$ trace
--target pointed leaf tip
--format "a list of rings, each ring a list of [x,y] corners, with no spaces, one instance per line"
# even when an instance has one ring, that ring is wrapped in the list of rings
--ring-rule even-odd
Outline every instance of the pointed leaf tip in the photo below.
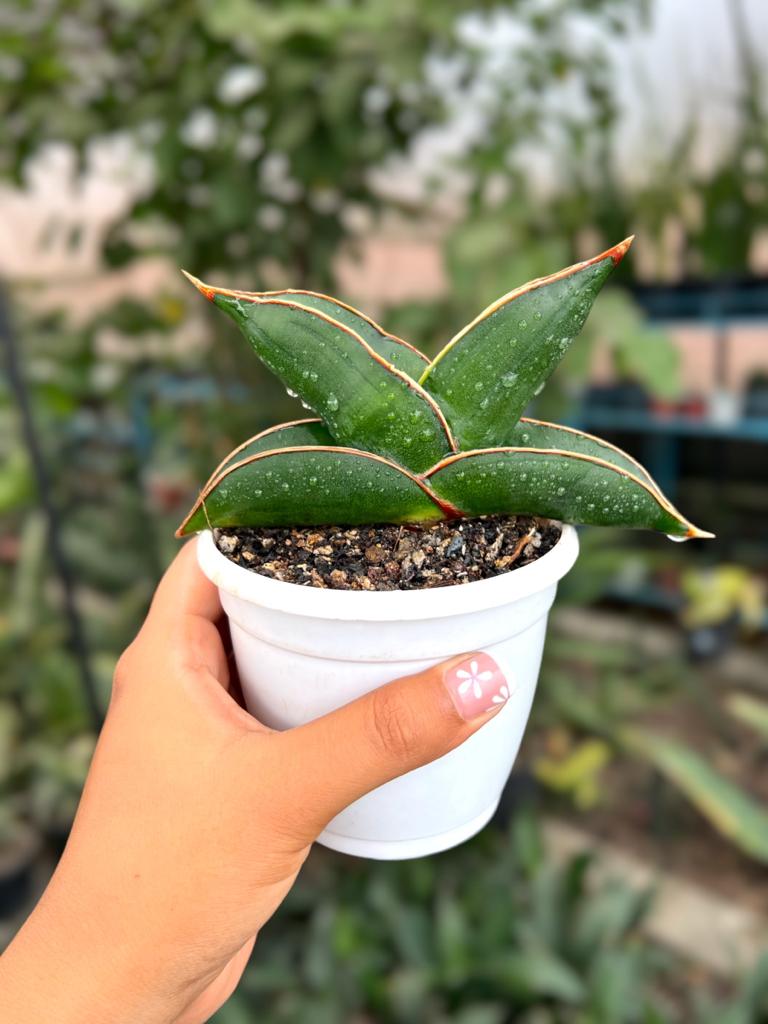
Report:
[[[205,298],[212,302],[214,298],[216,290],[210,286],[207,285],[199,279],[182,268],[180,268],[182,273],[190,282],[197,289],[205,296]]]
[[[614,266],[618,266],[634,241],[635,235],[631,235],[607,251],[602,255],[606,256],[610,255],[611,259],[613,260]]]
[[[504,445],[509,430],[517,421],[528,402],[537,395],[580,331],[600,290],[631,244],[630,237],[595,256],[544,277],[538,277],[514,289],[492,303],[447,343],[422,374],[419,381],[438,402],[461,449],[466,450]]]
[[[685,536],[687,539],[713,539],[717,536],[714,533],[700,529],[690,524]]]
[[[651,529],[681,540],[703,534],[679,513],[655,487],[623,466],[594,455],[550,448],[499,447],[458,453],[447,457],[425,474],[425,479],[440,498],[453,504],[468,516],[499,514],[537,515],[573,523]]]

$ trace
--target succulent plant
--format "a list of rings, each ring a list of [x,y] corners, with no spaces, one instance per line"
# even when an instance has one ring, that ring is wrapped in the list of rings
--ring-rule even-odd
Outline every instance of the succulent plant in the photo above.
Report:
[[[676,538],[711,536],[691,525],[665,497],[651,477],[635,460],[606,441],[574,429],[520,416],[533,396],[538,394],[582,327],[600,289],[631,244],[629,238],[600,255],[519,287],[497,300],[454,337],[433,360],[342,301],[310,291],[290,290],[255,293],[210,286],[186,274],[203,295],[233,318],[259,357],[317,417],[277,425],[245,441],[217,466],[176,534],[181,536],[214,526],[299,526],[385,522],[422,522],[487,514],[530,514],[578,523],[654,529]]]

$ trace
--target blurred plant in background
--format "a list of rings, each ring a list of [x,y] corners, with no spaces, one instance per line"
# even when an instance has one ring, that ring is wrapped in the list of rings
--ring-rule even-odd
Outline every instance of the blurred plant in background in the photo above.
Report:
[[[404,148],[416,134],[447,115],[442,88],[429,74],[425,58],[452,62],[465,90],[481,72],[481,53],[458,31],[457,17],[494,6],[480,2],[424,3],[309,3],[305,0],[271,3],[230,0],[212,5],[89,2],[75,5],[62,0],[41,5],[11,4],[2,24],[3,74],[9,87],[1,104],[4,171],[23,183],[31,160],[54,141],[73,145],[82,171],[87,171],[100,141],[125,136],[148,163],[147,173],[138,176],[132,203],[104,241],[104,255],[112,265],[162,250],[197,273],[233,268],[246,272],[253,287],[267,284],[269,272],[295,287],[331,286],[339,244],[352,232],[355,213],[381,209],[384,202],[369,173]],[[567,23],[585,12],[619,32],[641,3],[585,2],[571,3],[571,11],[546,13],[541,4],[519,12],[535,44],[522,50],[516,66],[520,99],[527,97],[525,110],[506,105],[499,145],[517,143],[543,129],[528,86],[537,80],[542,89],[549,74],[577,77],[597,103],[603,103],[608,63],[594,48],[584,54],[568,42]]]
[[[488,833],[449,856],[340,872],[333,858],[317,858],[264,943],[260,963],[250,974],[238,1002],[267,1021],[348,1020],[502,1022],[508,1020],[569,1020],[585,1013],[590,1020],[642,1021],[653,1011],[646,995],[649,980],[660,977],[668,963],[640,939],[636,929],[647,908],[647,896],[631,894],[619,885],[604,889],[595,900],[588,895],[589,859],[578,857],[561,869],[546,864],[540,836],[529,818],[520,817],[509,837]],[[221,1024],[237,1021],[236,1006],[220,1014]]]
[[[297,1024],[308,1019],[324,1024],[346,1021],[366,1021],[484,1024],[574,1024],[593,1021],[614,1024],[712,1024],[720,1020],[740,1024],[759,1021],[768,1008],[768,963],[762,963],[745,979],[739,993],[726,998],[681,960],[650,945],[640,933],[651,902],[650,894],[630,891],[620,879],[594,885],[592,858],[582,855],[553,864],[532,817],[521,812],[508,833],[489,831],[449,855],[412,862],[360,865],[322,854],[314,858],[278,916],[261,935],[258,957],[234,1000],[215,1017],[216,1024],[244,1024],[255,1017],[271,1024]]]
[[[682,575],[681,586],[684,603],[681,615],[682,624],[689,630],[708,628],[731,622],[736,627],[748,632],[758,630],[762,623],[766,607],[764,582],[760,578],[742,566],[724,564],[705,570],[689,569]]]
[[[623,765],[636,761],[642,765],[645,793],[639,797],[637,826],[643,827],[654,816],[659,833],[669,839],[687,827],[674,800],[670,810],[654,787],[654,772],[687,800],[717,830],[747,856],[768,865],[768,812],[765,808],[766,790],[753,784],[764,758],[768,702],[759,696],[723,687],[721,692],[707,690],[702,681],[693,680],[682,657],[652,656],[628,644],[556,634],[550,638],[541,680],[541,690],[534,713],[543,730],[540,736],[542,751],[532,762],[533,773],[544,785],[573,802],[579,810],[624,804],[626,820],[632,784]]]

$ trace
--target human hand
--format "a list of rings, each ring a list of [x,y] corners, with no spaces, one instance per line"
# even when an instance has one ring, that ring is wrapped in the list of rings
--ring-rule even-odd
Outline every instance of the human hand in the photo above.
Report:
[[[0,962],[0,1019],[18,1024],[196,1024],[207,1020],[233,992],[259,932],[288,892],[316,836],[341,809],[375,787],[439,757],[463,742],[500,709],[484,710],[470,694],[460,695],[455,669],[467,654],[384,686],[318,720],[281,733],[265,728],[236,702],[224,641],[226,630],[216,589],[199,571],[192,542],[182,550],[161,581],[144,625],[118,664],[110,705],[67,847],[44,896]]]

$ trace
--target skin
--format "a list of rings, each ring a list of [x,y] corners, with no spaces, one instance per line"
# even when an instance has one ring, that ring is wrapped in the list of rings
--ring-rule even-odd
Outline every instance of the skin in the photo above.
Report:
[[[160,583],[144,626],[119,661],[108,711],[67,847],[43,897],[0,961],[0,1020],[24,1024],[198,1024],[209,1019],[235,989],[259,932],[289,891],[317,835],[334,815],[362,794],[455,748],[493,716],[495,709],[465,722],[445,687],[446,673],[467,655],[393,682],[314,722],[282,733],[264,727],[241,707],[226,651],[226,632],[216,589],[199,571],[191,543],[183,549]]]

